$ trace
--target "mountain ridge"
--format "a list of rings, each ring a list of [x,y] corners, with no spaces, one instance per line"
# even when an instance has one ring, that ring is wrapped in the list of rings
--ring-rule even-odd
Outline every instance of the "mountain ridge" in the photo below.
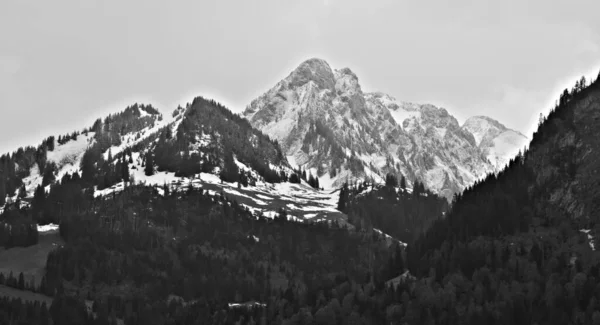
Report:
[[[384,174],[391,173],[405,176],[411,181],[423,181],[428,188],[450,199],[453,195],[487,174],[499,171],[515,153],[505,146],[522,148],[527,139],[522,133],[514,132],[508,140],[494,146],[495,136],[489,135],[491,142],[480,148],[475,136],[444,108],[429,104],[419,104],[399,101],[384,92],[364,92],[357,76],[350,68],[334,69],[323,59],[312,58],[305,61],[273,87],[252,101],[241,114],[249,120],[253,126],[278,140],[290,161],[297,163],[317,176],[329,187],[340,187],[344,182],[371,179],[382,183]],[[487,118],[478,123],[494,121],[497,128],[506,129],[500,122]]]
[[[245,117],[253,127],[274,139],[285,153],[281,158],[288,167],[301,166],[311,175],[318,177],[321,185],[330,189],[340,188],[345,182],[371,181],[382,183],[385,175],[390,173],[406,177],[410,184],[419,180],[435,193],[450,199],[464,188],[489,173],[497,172],[520,150],[527,139],[519,132],[507,128],[501,123],[488,117],[474,116],[461,125],[447,109],[430,104],[421,104],[399,101],[388,93],[363,91],[357,75],[349,68],[333,69],[324,59],[312,58],[303,62],[270,90],[251,102],[243,113],[230,115]],[[133,146],[169,125],[175,140],[181,118],[189,108],[189,104],[165,115],[150,105],[134,104],[128,114],[134,114],[141,119],[156,119],[152,127],[138,130],[122,140],[126,142],[105,146],[102,155],[106,160],[111,150],[113,155],[119,154],[126,146]],[[187,141],[199,141],[191,138]],[[33,189],[27,189],[30,195]]]
[[[38,216],[38,223],[57,222],[63,212],[60,205],[47,203],[71,201],[58,190],[72,184],[79,189],[72,192],[97,198],[107,197],[126,190],[130,186],[139,184],[151,187],[160,194],[165,195],[171,191],[180,191],[188,188],[201,189],[212,195],[222,195],[234,200],[253,213],[272,218],[284,209],[289,219],[301,222],[310,221],[336,220],[345,224],[345,215],[336,209],[337,195],[335,191],[321,192],[311,186],[309,177],[304,177],[290,167],[277,142],[250,126],[249,122],[213,100],[197,97],[192,102],[176,109],[166,117],[153,107],[136,104],[129,106],[122,111],[97,119],[91,127],[56,138],[52,135],[35,147],[20,148],[12,153],[0,156],[0,214],[7,207],[17,202],[19,207],[31,207],[36,211],[49,204],[54,206],[43,208],[53,213]]]

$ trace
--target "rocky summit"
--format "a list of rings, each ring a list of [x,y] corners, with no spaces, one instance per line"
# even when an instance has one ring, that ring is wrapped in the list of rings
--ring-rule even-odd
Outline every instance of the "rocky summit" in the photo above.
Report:
[[[429,190],[449,198],[487,174],[499,171],[529,141],[523,134],[507,128],[499,122],[487,117],[472,117],[462,125],[446,109],[429,104],[418,104],[399,101],[390,95],[378,92],[365,92],[361,87],[357,75],[348,68],[333,70],[325,60],[314,58],[303,62],[285,78],[265,93],[251,102],[243,113],[252,125],[278,141],[292,165],[300,166],[320,178],[322,186],[339,187],[345,182],[368,179],[379,181],[389,172],[404,176],[409,182],[422,181]]]

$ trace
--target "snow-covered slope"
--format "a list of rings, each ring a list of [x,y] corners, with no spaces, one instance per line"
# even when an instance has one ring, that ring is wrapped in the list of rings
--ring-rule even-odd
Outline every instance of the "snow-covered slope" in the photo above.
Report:
[[[333,70],[325,60],[314,58],[304,62],[271,89],[250,103],[243,114],[254,126],[278,141],[290,161],[314,173],[329,186],[337,187],[349,180],[370,178],[382,183],[385,173],[402,173],[409,181],[420,180],[431,190],[449,198],[455,193],[491,172],[497,170],[497,159],[489,161],[490,155],[505,157],[510,156],[513,142],[519,142],[508,134],[491,140],[493,145],[481,149],[475,135],[467,128],[461,127],[458,122],[446,109],[427,104],[417,104],[398,101],[391,96],[378,92],[366,93],[362,90],[357,76],[348,68]]]
[[[82,134],[75,139],[63,144],[58,144],[53,151],[48,151],[47,156],[47,160],[56,164],[58,171],[56,178],[61,179],[66,173],[71,174],[80,171],[80,167],[81,159],[90,144],[92,144],[94,140],[94,132],[90,132]],[[39,184],[41,184],[41,175],[36,175],[33,171],[30,176],[35,177],[39,180]],[[35,188],[34,186],[31,190],[32,192]]]
[[[164,195],[164,186],[168,187],[170,191],[186,191],[191,187],[197,189],[202,189],[212,195],[223,195],[234,200],[255,214],[261,214],[266,217],[273,218],[279,213],[281,209],[285,209],[289,220],[301,222],[315,222],[336,220],[342,224],[346,223],[347,217],[336,208],[339,198],[339,190],[321,191],[312,188],[305,183],[300,184],[284,183],[267,183],[261,181],[247,187],[241,186],[236,182],[222,182],[217,175],[209,173],[200,173],[191,177],[176,176],[171,172],[158,172],[151,176],[145,176],[140,159],[136,159],[130,164],[131,172],[135,184],[143,184],[149,186],[155,186],[160,195]],[[128,184],[120,182],[108,188],[95,191],[94,196],[99,197],[122,191]]]
[[[80,134],[75,138],[63,143],[55,143],[53,150],[46,150],[46,162],[55,165],[54,176],[55,180],[59,181],[67,174],[72,175],[76,173],[82,175],[81,164],[84,154],[90,147],[96,143],[95,133],[88,130]],[[157,113],[151,114],[142,109],[137,108],[133,110],[137,113],[139,119],[144,118],[152,120],[151,125],[140,130],[123,134],[120,137],[120,145],[111,147],[103,153],[104,160],[110,155],[116,155],[126,148],[131,147],[138,143],[155,134],[161,128],[174,123],[172,120],[167,119],[163,120],[161,115]],[[32,198],[35,190],[37,186],[42,185],[43,174],[38,165],[34,164],[29,173],[22,181],[25,187],[26,193],[25,198]],[[17,198],[18,192],[11,200],[13,201]],[[48,184],[45,191],[49,191],[50,187]]]
[[[45,151],[46,161],[52,165],[55,182],[60,182],[64,176],[77,174],[83,178],[85,159],[97,159],[90,162],[99,176],[86,179],[93,182],[94,197],[100,198],[123,190],[133,183],[156,187],[159,194],[163,194],[166,186],[172,191],[186,190],[190,187],[203,189],[213,195],[224,195],[236,201],[253,212],[269,217],[274,217],[284,208],[289,219],[300,221],[314,221],[337,220],[343,224],[347,217],[336,209],[339,197],[339,190],[321,191],[312,188],[303,179],[301,184],[268,182],[264,176],[267,168],[276,173],[289,175],[294,172],[274,143],[254,129],[243,119],[222,108],[215,102],[198,98],[184,108],[180,107],[166,118],[152,110],[136,109],[137,105],[129,107],[124,111],[101,120],[92,128],[98,132],[87,130],[75,138],[57,143],[51,150]],[[21,203],[26,204],[33,199],[36,188],[42,184],[43,173],[34,162],[27,176],[22,179],[26,193]],[[251,180],[246,187],[236,181],[223,181],[219,175],[225,167],[224,158],[228,153],[232,155],[236,170]],[[114,179],[115,170],[122,171],[119,165],[126,163],[129,180]],[[147,155],[154,157],[153,173],[148,176],[146,170]],[[20,194],[18,189],[10,198],[10,202],[15,201]],[[240,135],[248,141],[242,146],[236,146],[240,141]],[[47,185],[44,190],[51,191],[52,186]],[[85,158],[87,153],[96,152],[87,156],[96,158]]]
[[[462,129],[473,134],[476,142],[480,149],[486,156],[489,161],[495,166],[496,170],[502,169],[520,150],[522,151],[527,145],[529,140],[526,136],[519,132],[508,128],[497,121],[485,116],[477,116],[469,118],[463,125]]]

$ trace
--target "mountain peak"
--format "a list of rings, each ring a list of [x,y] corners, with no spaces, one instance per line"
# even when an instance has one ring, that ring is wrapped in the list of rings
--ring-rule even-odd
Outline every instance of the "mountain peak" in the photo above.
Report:
[[[503,131],[507,130],[508,128],[503,124],[496,120],[486,116],[473,116],[469,118],[468,118],[463,125],[468,125],[476,123],[489,123],[499,129]]]
[[[379,91],[377,91],[373,92],[365,93],[366,98],[367,97],[371,97],[379,99],[384,98],[388,100],[395,101],[396,101],[396,98],[390,95]]]
[[[488,133],[491,129],[496,133],[500,133],[510,131],[524,138],[527,137],[520,132],[509,128],[500,122],[492,118],[485,116],[474,116],[469,118],[463,123],[462,128],[466,129],[474,135],[478,144],[483,140],[484,133]]]
[[[341,75],[345,76],[349,76],[357,80],[358,80],[358,78],[357,76],[350,68],[346,67],[338,70],[336,71]]]
[[[315,57],[314,57],[306,60],[301,63],[300,66],[306,65],[314,67],[325,67],[330,68],[330,67],[327,61],[323,59]]]
[[[529,140],[526,136],[519,132],[508,128],[498,121],[486,116],[473,116],[465,121],[461,128],[473,135],[476,144],[491,162],[495,165],[497,170],[501,169],[508,163],[510,159],[516,155],[519,150],[526,146]]]
[[[358,94],[362,95],[362,91],[359,83],[358,78],[354,72],[348,68],[343,68],[335,71],[336,91],[340,93],[348,96],[352,96]]]
[[[449,198],[487,173],[497,170],[493,162],[496,156],[506,157],[504,144],[511,148],[520,138],[512,134],[503,135],[502,141],[494,141],[501,131],[483,135],[490,141],[484,141],[486,152],[481,149],[472,132],[462,127],[453,115],[444,108],[428,104],[419,104],[400,101],[390,95],[380,92],[363,93],[357,76],[350,68],[332,69],[326,61],[318,58],[312,58],[303,62],[288,76],[262,95],[251,102],[243,115],[255,127],[278,141],[290,162],[303,168],[319,178],[325,188],[338,187],[348,180],[372,179],[377,182],[382,181],[387,173],[402,175],[411,182],[417,180],[423,181],[430,190]],[[487,119],[473,125],[493,125]]]
[[[323,89],[333,89],[335,85],[335,80],[333,72],[330,66],[325,60],[317,58],[311,58],[301,63],[290,75],[288,79],[290,87],[300,87],[311,81],[315,83],[319,87]]]

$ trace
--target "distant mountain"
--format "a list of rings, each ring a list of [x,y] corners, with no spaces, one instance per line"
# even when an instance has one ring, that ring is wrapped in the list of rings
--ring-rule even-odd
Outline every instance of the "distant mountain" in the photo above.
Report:
[[[496,169],[499,170],[505,166],[509,161],[517,155],[519,151],[523,151],[528,142],[528,138],[521,133],[517,131],[507,128],[499,122],[488,117],[482,116],[477,116],[468,118],[461,128],[474,135],[476,143]]]
[[[325,60],[314,58],[306,61],[268,91],[250,103],[243,114],[254,126],[278,141],[291,164],[301,166],[320,178],[322,184],[329,187],[339,187],[348,180],[372,179],[381,182],[387,173],[403,174],[411,183],[417,180],[424,182],[427,188],[448,198],[491,172],[498,171],[513,151],[513,143],[518,150],[527,139],[519,133],[485,133],[485,142],[478,141],[472,131],[491,129],[482,125],[484,121],[498,126],[498,130],[510,131],[497,122],[488,118],[484,120],[471,119],[468,127],[462,126],[446,109],[427,104],[417,104],[401,102],[386,94],[363,92],[357,76],[348,68],[333,70]]]

